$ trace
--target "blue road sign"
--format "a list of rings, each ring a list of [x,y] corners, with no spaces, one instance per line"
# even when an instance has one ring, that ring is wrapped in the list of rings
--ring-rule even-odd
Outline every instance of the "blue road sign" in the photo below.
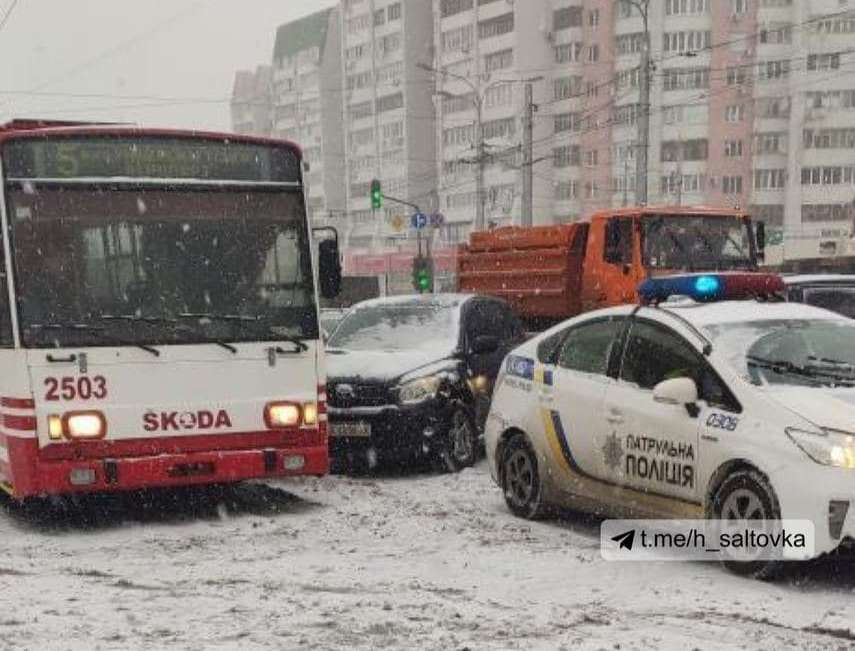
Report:
[[[412,215],[411,220],[411,224],[413,228],[420,230],[426,226],[428,222],[428,216],[422,213],[418,212]]]

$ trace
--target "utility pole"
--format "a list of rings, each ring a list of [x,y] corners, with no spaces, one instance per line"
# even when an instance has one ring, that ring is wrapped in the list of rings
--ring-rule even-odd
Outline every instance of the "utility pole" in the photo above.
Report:
[[[484,187],[484,174],[486,161],[482,120],[483,106],[483,97],[479,91],[475,89],[474,94],[474,102],[476,110],[475,138],[476,142],[477,173],[476,174],[476,218],[474,228],[475,232],[484,230],[485,224]]]
[[[534,115],[533,90],[533,83],[525,83],[525,107],[523,131],[522,200],[520,226],[529,226],[533,225],[533,119]]]
[[[629,167],[629,162],[628,157],[625,156],[624,158],[623,193],[623,205],[624,207],[628,205]]]
[[[648,159],[649,153],[651,80],[650,75],[650,57],[651,41],[649,27],[649,0],[631,0],[631,4],[639,11],[643,21],[643,37],[639,75],[639,107],[636,162],[636,202],[640,205],[646,205],[648,201]]]

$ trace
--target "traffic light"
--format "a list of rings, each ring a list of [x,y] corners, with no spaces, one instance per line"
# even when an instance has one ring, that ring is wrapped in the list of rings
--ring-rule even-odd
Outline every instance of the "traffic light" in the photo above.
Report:
[[[416,291],[420,293],[432,293],[434,284],[434,276],[433,259],[421,256],[418,256],[413,259],[413,286]]]
[[[381,183],[377,178],[371,181],[370,192],[370,196],[372,209],[376,210],[382,208],[383,196],[381,187]]]

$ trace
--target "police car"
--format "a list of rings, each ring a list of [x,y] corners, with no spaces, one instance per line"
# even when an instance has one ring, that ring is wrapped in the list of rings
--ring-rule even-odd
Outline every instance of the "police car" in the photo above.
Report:
[[[485,434],[487,455],[493,479],[502,487],[509,510],[527,519],[542,516],[550,506],[565,505],[613,516],[644,518],[809,519],[815,523],[817,555],[855,537],[855,324],[840,315],[808,305],[770,300],[783,294],[783,281],[776,275],[738,273],[671,277],[647,280],[639,287],[640,304],[603,309],[571,319],[533,338],[507,356],[495,392]],[[771,562],[733,564],[731,569],[757,576],[773,571]]]

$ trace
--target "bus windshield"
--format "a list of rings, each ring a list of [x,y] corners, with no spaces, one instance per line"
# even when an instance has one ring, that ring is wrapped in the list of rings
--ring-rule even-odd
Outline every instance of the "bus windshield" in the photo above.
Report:
[[[160,184],[73,183],[10,179],[6,184],[22,344],[29,347],[104,345],[119,341],[135,344],[198,343],[212,341],[274,341],[282,337],[317,339],[318,330],[307,226],[301,192],[228,186],[199,188],[176,181]]]
[[[705,271],[754,268],[750,221],[723,216],[693,216],[656,215],[642,219],[642,245],[644,265],[649,268]]]

